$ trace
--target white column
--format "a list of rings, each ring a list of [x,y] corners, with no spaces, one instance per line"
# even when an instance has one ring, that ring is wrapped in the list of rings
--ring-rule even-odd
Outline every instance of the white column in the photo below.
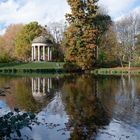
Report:
[[[45,94],[45,78],[43,78],[43,94]]]
[[[36,62],[36,46],[34,46],[34,59]]]
[[[50,92],[50,81],[48,77],[47,86],[47,91]]]
[[[45,46],[43,46],[43,61],[45,61]]]
[[[38,61],[40,61],[40,46],[38,46]]]
[[[48,61],[50,61],[50,49],[48,45]]]
[[[36,80],[37,79],[33,79],[34,91],[35,93],[37,91]]]
[[[32,77],[32,92],[34,92],[34,79]]]
[[[38,78],[38,93],[40,93],[40,78]]]
[[[32,55],[32,61],[34,61],[34,46],[32,46],[32,53],[31,51]]]
[[[50,61],[52,61],[52,50],[50,48]]]

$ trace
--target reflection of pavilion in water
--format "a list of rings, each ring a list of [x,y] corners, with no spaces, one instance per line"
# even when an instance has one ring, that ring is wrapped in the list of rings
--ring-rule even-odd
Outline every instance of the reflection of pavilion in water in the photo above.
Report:
[[[47,112],[48,114],[48,112],[54,115],[56,115],[56,114],[60,116],[60,117],[64,117],[66,115],[64,110],[64,106],[62,102],[61,96],[61,92],[59,92],[58,79],[58,78],[54,80],[51,78],[41,78],[37,77],[39,78],[32,78],[32,93],[33,97],[37,102],[41,102],[42,103],[47,101],[48,99],[48,102],[46,106],[42,112],[41,113],[45,114]],[[53,96],[53,100],[49,100],[52,98]],[[49,97],[47,100],[46,97]],[[53,90],[55,87],[55,91]],[[52,85],[53,82],[53,87]]]
[[[37,77],[39,78],[32,78],[32,94],[35,100],[41,100],[45,97],[50,93],[51,93],[52,85],[52,78],[43,78]]]

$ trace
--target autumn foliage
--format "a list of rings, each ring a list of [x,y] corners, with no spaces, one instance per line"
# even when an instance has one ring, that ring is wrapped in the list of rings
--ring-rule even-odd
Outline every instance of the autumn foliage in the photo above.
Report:
[[[94,26],[93,22],[95,18],[96,14],[97,7],[96,2],[97,4],[97,0],[88,0],[84,1],[80,0],[68,0],[68,4],[70,5],[71,9],[71,14],[67,14],[66,17],[67,20],[69,24],[69,26],[65,32],[64,43],[65,48],[66,46],[66,52],[65,57],[67,61],[77,64],[80,68],[84,70],[91,69],[93,66],[95,62],[96,58],[95,51],[96,53],[96,41],[97,31],[95,27]]]
[[[5,34],[0,36],[0,62],[4,62],[11,61],[16,58],[14,51],[15,53],[15,40],[17,35],[21,30],[23,27],[23,25],[21,24],[13,24],[9,26],[8,26],[5,32]]]

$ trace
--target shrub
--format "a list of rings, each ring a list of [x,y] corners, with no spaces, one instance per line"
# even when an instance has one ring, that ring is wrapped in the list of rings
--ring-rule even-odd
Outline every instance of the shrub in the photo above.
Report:
[[[20,129],[24,128],[22,127],[27,127],[31,129],[31,126],[30,125],[35,118],[35,115],[34,114],[29,112],[25,113],[20,112],[18,109],[14,109],[16,110],[14,112],[10,112],[1,117],[0,118],[0,139],[6,138],[11,139],[10,134],[14,133],[15,131],[18,137],[21,137],[21,134]]]

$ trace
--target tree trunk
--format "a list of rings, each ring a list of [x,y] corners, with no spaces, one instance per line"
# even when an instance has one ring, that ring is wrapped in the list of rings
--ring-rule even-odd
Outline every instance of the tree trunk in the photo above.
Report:
[[[129,71],[131,67],[131,61],[129,61]]]
[[[120,58],[119,57],[121,66],[123,69],[123,63],[121,59],[122,58]]]
[[[98,60],[98,56],[99,52],[98,45],[96,47],[96,60]]]

